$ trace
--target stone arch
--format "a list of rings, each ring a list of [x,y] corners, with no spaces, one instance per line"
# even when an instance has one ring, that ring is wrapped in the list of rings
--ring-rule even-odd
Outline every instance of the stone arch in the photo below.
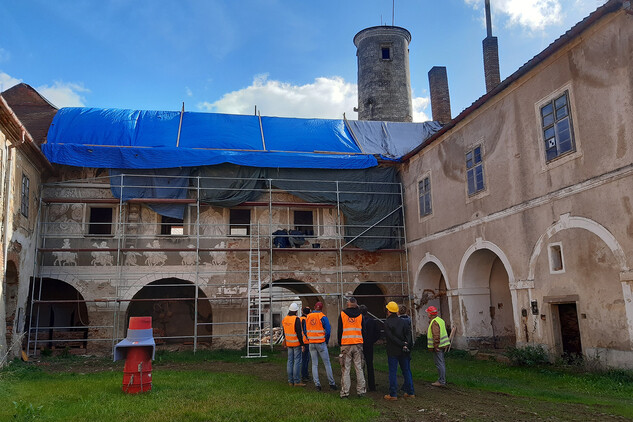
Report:
[[[428,306],[435,306],[439,311],[440,316],[445,320],[448,328],[452,327],[451,318],[451,303],[449,299],[450,284],[446,275],[446,269],[438,258],[428,252],[418,266],[414,283],[413,296],[414,294],[414,307],[417,312],[416,317],[417,322],[416,327],[427,327],[428,318],[424,311]]]
[[[318,301],[324,303],[324,313],[328,311],[326,302],[323,296],[318,295],[318,293],[312,285],[304,281],[292,278],[274,280],[272,283],[266,283],[262,285],[262,291],[273,288],[275,291],[270,296],[271,301],[262,299],[263,308],[266,314],[271,313],[268,317],[272,317],[273,327],[280,326],[281,320],[287,314],[290,303],[295,302],[302,308],[309,306],[311,310]],[[291,291],[291,295],[279,292],[280,289]],[[269,306],[272,301],[272,308]]]
[[[508,259],[501,249],[493,243],[478,238],[475,243],[465,253],[460,264],[458,276],[462,332],[468,346],[484,348],[503,348],[516,343],[516,335],[517,317],[515,308],[516,298],[516,292],[509,287],[515,285],[515,277]]]
[[[618,262],[621,272],[628,272],[629,268],[626,261],[626,254],[617,240],[605,227],[590,219],[582,217],[576,217],[565,214],[560,217],[559,221],[550,226],[539,238],[534,247],[529,261],[528,280],[533,282],[537,260],[541,253],[546,241],[555,234],[563,230],[574,228],[584,229],[589,231],[599,237],[609,248]]]
[[[53,350],[77,349],[81,352],[87,350],[88,328],[90,324],[87,306],[83,296],[75,287],[64,281],[52,278],[37,278],[32,284],[31,295],[37,302],[28,301],[33,306],[30,312],[31,318],[29,325],[31,344],[28,346],[40,350],[47,348]],[[35,343],[35,334],[37,334],[37,342]]]
[[[127,309],[126,323],[130,317],[143,316],[151,316],[154,335],[157,345],[166,344],[192,344],[195,331],[197,335],[197,343],[210,344],[213,335],[212,324],[212,308],[204,292],[191,281],[178,278],[172,277],[155,280],[149,283],[137,291],[131,299]],[[196,287],[198,297],[197,316],[195,306],[196,294]],[[196,330],[196,320],[198,325]]]
[[[359,284],[353,292],[353,296],[357,299],[358,303],[367,306],[368,311],[376,317],[381,319],[385,317],[385,311],[386,299],[384,287],[377,282],[373,281],[366,281]]]

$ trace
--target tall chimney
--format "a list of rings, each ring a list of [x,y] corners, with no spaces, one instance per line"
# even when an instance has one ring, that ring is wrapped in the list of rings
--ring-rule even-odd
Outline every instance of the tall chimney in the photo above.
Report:
[[[492,37],[492,29],[490,7],[490,0],[485,0],[486,23],[487,29],[487,37],[482,41],[483,47],[484,68],[486,87],[486,92],[488,92],[500,83],[499,59],[498,52],[498,42],[497,37]]]
[[[432,120],[445,124],[451,120],[451,112],[449,90],[446,67],[434,66],[428,73],[432,112]]]

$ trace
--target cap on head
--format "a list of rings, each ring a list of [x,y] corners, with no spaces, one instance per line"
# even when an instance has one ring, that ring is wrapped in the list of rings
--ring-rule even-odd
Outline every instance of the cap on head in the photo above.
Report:
[[[292,312],[297,312],[299,309],[299,305],[298,307],[297,303],[293,302],[289,307],[289,311]]]
[[[433,306],[429,306],[426,310],[426,312],[430,315],[437,315],[438,313],[438,312],[437,308]]]
[[[314,306],[314,310],[322,310],[323,308],[323,303],[321,302],[317,302]]]
[[[367,309],[368,310],[366,305],[362,304],[358,306],[360,311],[363,315],[367,313]]]
[[[310,309],[309,307],[305,307],[302,309],[302,313],[305,315],[309,314],[310,313]]]
[[[390,301],[386,306],[387,310],[392,313],[397,313],[399,309],[398,304],[394,303],[396,302]]]

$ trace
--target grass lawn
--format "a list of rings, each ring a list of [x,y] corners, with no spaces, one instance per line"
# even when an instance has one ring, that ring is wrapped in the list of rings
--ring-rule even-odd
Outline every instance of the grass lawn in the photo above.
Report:
[[[39,364],[15,362],[0,371],[0,421],[266,421],[362,421],[383,420],[381,395],[360,399],[340,400],[335,392],[318,392],[311,386],[304,388],[289,387],[285,381],[285,352],[271,351],[265,360],[241,359],[241,351],[202,351],[197,353],[158,353],[154,363],[152,392],[134,396],[121,393],[122,363],[93,359],[87,365],[80,357],[50,358]],[[598,373],[580,373],[577,368],[550,366],[521,368],[495,362],[474,360],[462,352],[452,352],[447,357],[447,378],[453,395],[458,389],[462,400],[478,400],[490,392],[508,394],[499,397],[510,405],[519,397],[532,403],[560,403],[564,413],[565,406],[588,405],[588,415],[608,413],[633,419],[633,372],[617,371]],[[413,356],[412,368],[420,403],[407,407],[397,407],[393,412],[407,416],[401,420],[419,420],[419,409],[427,394],[438,394],[425,386],[435,380],[436,373],[431,354],[423,350],[415,350]],[[375,365],[380,386],[385,388],[387,366],[384,348],[376,347]],[[339,383],[340,373],[336,359],[332,359],[335,377]],[[330,356],[336,356],[336,348],[330,350]]]

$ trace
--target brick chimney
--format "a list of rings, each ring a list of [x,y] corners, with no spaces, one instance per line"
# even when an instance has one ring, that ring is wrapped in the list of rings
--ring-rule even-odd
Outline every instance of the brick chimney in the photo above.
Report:
[[[432,112],[432,119],[446,125],[452,118],[451,113],[449,90],[446,67],[434,66],[428,73]]]
[[[498,50],[498,42],[497,37],[492,37],[492,29],[490,7],[490,0],[485,0],[486,23],[487,29],[487,36],[483,41],[483,50],[484,68],[486,87],[486,92],[488,92],[500,83],[499,59]]]

